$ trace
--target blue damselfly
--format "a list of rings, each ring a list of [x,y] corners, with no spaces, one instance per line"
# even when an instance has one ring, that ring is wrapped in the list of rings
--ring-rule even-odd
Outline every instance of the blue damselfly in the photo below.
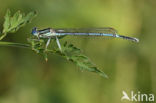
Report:
[[[33,35],[39,38],[48,38],[48,40],[46,44],[46,50],[50,42],[51,38],[55,38],[58,46],[61,51],[61,45],[60,45],[58,37],[67,35],[82,36],[104,36],[109,37],[120,38],[129,40],[135,42],[139,42],[139,39],[132,37],[130,37],[122,35],[117,34],[117,31],[115,29],[111,28],[88,28],[74,29],[68,28],[70,29],[66,28],[68,29],[56,29],[48,28],[41,30],[36,29],[38,28],[33,28],[32,31],[32,35]]]

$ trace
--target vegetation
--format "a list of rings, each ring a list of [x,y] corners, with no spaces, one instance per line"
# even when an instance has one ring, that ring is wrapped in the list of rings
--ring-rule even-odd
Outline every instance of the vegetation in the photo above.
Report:
[[[28,39],[29,44],[16,43],[12,42],[6,42],[0,41],[0,45],[7,46],[7,45],[17,47],[26,48],[30,48],[36,52],[37,53],[43,55],[46,61],[48,60],[48,54],[56,54],[61,56],[67,60],[72,62],[78,66],[81,70],[86,70],[88,71],[97,73],[102,76],[107,78],[107,76],[104,72],[99,69],[90,61],[88,57],[83,54],[80,49],[76,47],[72,44],[68,44],[67,41],[64,43],[63,47],[63,51],[61,52],[58,48],[48,49],[45,50],[45,44],[47,40],[45,39],[40,39],[40,40],[33,38],[35,37],[30,36]],[[7,12],[5,16],[5,20],[3,26],[3,31],[1,35],[0,40],[1,40],[5,37],[10,33],[14,33],[20,28],[24,26],[28,23],[30,23],[32,19],[36,16],[36,12],[31,12],[26,15],[21,13],[22,12],[18,11],[12,16],[10,10],[7,10]]]

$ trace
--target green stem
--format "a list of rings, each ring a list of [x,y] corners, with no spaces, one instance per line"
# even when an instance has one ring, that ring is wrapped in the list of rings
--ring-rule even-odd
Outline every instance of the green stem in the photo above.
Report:
[[[8,33],[6,33],[2,34],[2,36],[0,38],[1,41],[7,34]]]
[[[1,42],[0,40],[0,46],[10,46],[15,47],[26,48],[30,48],[32,47],[28,44],[17,43],[9,42]]]

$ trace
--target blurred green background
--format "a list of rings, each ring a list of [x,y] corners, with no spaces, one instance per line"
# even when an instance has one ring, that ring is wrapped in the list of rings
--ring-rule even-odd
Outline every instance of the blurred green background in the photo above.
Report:
[[[7,9],[10,8],[13,13],[19,10],[26,13],[36,10],[39,14],[31,23],[20,29],[17,33],[8,35],[4,40],[7,41],[27,43],[27,39],[30,35],[31,30],[33,27],[37,27],[41,29],[49,27],[61,28],[88,27],[113,27],[117,29],[120,34],[139,38],[141,43],[133,43],[125,40],[115,39],[96,39],[67,37],[61,40],[61,43],[66,40],[78,47],[82,49],[85,54],[99,67],[109,76],[109,79],[105,79],[94,73],[86,72],[87,71],[81,72],[78,67],[59,56],[55,55],[49,55],[49,61],[45,62],[44,58],[30,50],[10,47],[0,47],[0,103],[121,103],[122,92],[123,90],[130,94],[130,91],[145,93],[156,93],[156,62],[155,64],[156,58],[156,36],[155,32],[156,22],[156,0],[0,0],[0,30],[2,30],[2,25],[4,21],[4,16]],[[123,103],[129,103],[131,102],[125,101]]]

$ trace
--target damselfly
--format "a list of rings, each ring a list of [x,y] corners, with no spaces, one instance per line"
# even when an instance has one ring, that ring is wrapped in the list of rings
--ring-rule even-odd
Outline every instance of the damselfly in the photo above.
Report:
[[[59,42],[58,37],[68,35],[86,36],[104,36],[118,38],[126,39],[131,41],[138,42],[139,42],[139,39],[131,37],[121,35],[117,34],[117,31],[115,29],[111,28],[87,28],[81,29],[83,28],[79,29],[56,29],[48,28],[41,30],[36,29],[38,28],[33,28],[32,31],[32,35],[33,35],[39,38],[48,38],[48,40],[46,44],[46,50],[50,42],[51,38],[55,38],[58,46],[61,51],[62,51],[61,48],[61,46]]]

